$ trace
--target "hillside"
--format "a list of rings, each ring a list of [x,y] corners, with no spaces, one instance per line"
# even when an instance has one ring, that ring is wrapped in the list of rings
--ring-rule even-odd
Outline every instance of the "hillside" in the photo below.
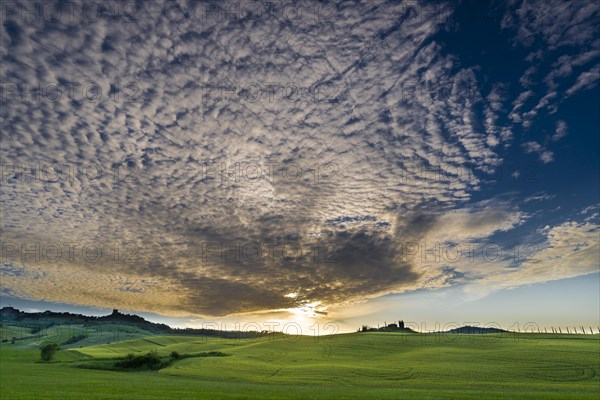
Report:
[[[21,341],[29,339],[54,340],[64,346],[78,345],[77,346],[105,343],[151,335],[186,335],[241,339],[242,338],[254,338],[267,335],[267,332],[244,331],[231,331],[208,329],[196,329],[188,328],[182,329],[172,328],[165,324],[150,322],[139,316],[120,313],[117,309],[108,315],[99,317],[65,312],[57,312],[49,311],[29,313],[10,307],[3,307],[0,311],[0,332],[2,341]]]
[[[156,333],[169,333],[173,330],[167,325],[150,322],[139,316],[130,314],[124,314],[114,310],[112,314],[100,317],[64,312],[57,312],[49,311],[29,313],[17,309],[12,307],[3,307],[0,311],[0,323],[5,324],[17,324],[23,326],[28,326],[34,329],[45,329],[54,326],[59,325],[82,324],[86,325],[105,324],[125,324],[130,325]]]
[[[160,335],[59,351],[54,362],[40,363],[38,347],[29,348],[5,343],[0,344],[2,360],[0,398],[60,400],[121,398],[146,400],[170,398],[193,399],[414,399],[479,399],[484,391],[486,399],[588,399],[596,399],[598,394],[598,353],[599,337],[590,335],[564,335],[512,334],[463,336],[454,334],[418,335],[393,332],[368,332],[335,335],[316,338],[307,336],[295,337],[281,335],[251,339],[226,339],[213,337]],[[176,352],[182,357],[160,370],[128,372],[107,370],[106,366],[130,355],[143,355],[155,350],[161,358]],[[203,357],[198,355],[222,352],[225,357]]]

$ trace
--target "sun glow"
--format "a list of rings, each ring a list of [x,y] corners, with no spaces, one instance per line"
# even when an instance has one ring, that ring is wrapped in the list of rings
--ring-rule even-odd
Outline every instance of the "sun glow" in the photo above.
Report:
[[[303,317],[318,318],[326,314],[322,311],[326,308],[320,306],[321,302],[316,300],[315,302],[305,303],[299,307],[286,309],[297,317]]]

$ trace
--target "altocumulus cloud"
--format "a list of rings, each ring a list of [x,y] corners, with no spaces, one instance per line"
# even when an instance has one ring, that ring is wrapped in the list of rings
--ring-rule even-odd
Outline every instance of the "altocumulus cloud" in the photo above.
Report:
[[[93,19],[80,11],[86,3],[78,3],[72,16],[34,18],[18,11],[36,2],[14,2],[4,13],[1,39],[2,69],[2,159],[10,165],[3,168],[3,243],[7,244],[1,285],[6,293],[29,298],[149,311],[174,315],[212,315],[283,310],[311,304],[334,305],[410,289],[448,285],[447,268],[442,264],[426,265],[406,256],[404,243],[423,240],[472,240],[515,228],[527,217],[516,208],[490,200],[484,204],[469,204],[472,195],[502,163],[501,149],[513,139],[511,133],[496,126],[503,99],[495,91],[483,93],[472,70],[461,66],[453,56],[445,55],[435,37],[453,11],[450,6],[389,2],[302,3],[301,11],[291,3],[272,3],[268,12],[260,7],[239,7],[224,13],[218,4],[189,1],[133,2],[123,9],[99,6]],[[579,225],[569,225],[546,230],[553,243]],[[434,167],[446,172],[434,179],[421,179],[420,171]],[[536,269],[525,266],[524,282],[530,283]],[[417,89],[426,87],[445,88],[441,96]]]

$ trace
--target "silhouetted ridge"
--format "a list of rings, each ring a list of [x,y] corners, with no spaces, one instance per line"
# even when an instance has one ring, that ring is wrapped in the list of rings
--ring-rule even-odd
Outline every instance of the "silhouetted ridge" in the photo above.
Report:
[[[111,314],[104,316],[89,316],[66,312],[55,312],[51,311],[37,312],[32,313],[24,312],[12,307],[3,307],[0,311],[0,323],[5,324],[14,324],[28,327],[34,329],[45,329],[53,326],[62,325],[80,324],[90,326],[104,324],[113,324],[134,326],[149,332],[158,334],[201,335],[229,338],[250,338],[267,335],[269,332],[241,331],[231,331],[207,329],[203,329],[185,328],[186,329],[172,328],[165,324],[151,322],[146,320],[138,315],[121,313],[115,308]]]
[[[443,332],[443,333],[466,334],[481,334],[500,333],[504,333],[509,331],[497,328],[487,328],[472,326],[464,326],[457,328],[453,329]]]

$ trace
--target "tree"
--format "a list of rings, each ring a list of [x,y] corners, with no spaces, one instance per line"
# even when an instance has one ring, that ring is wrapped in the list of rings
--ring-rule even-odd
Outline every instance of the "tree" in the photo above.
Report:
[[[41,347],[41,360],[44,361],[51,361],[56,352],[60,349],[59,345],[55,343],[51,343]]]

